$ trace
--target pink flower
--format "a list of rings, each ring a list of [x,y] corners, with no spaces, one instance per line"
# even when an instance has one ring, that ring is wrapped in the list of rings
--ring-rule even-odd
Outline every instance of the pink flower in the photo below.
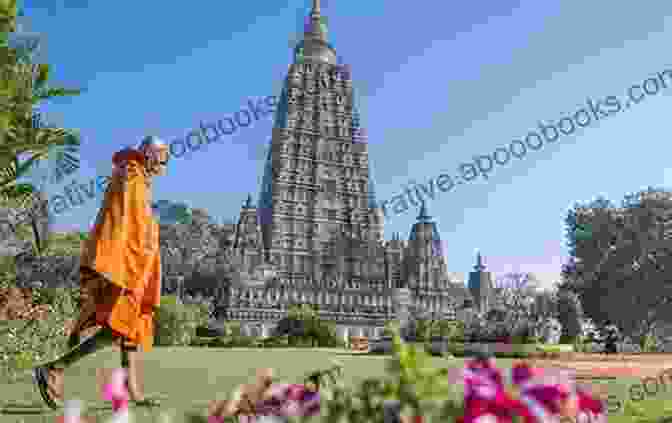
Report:
[[[465,386],[465,414],[457,420],[462,423],[511,423],[513,416],[521,416],[525,423],[544,423],[562,421],[562,417],[577,417],[579,422],[606,423],[606,415],[603,404],[585,388],[577,387],[572,376],[568,372],[537,369],[531,367],[524,363],[516,364],[511,371],[511,380],[514,386],[514,391],[510,392],[505,389],[501,371],[495,367],[491,359],[478,358],[468,362],[460,372],[453,371],[449,372],[449,380],[453,383],[462,382]]]
[[[103,399],[112,402],[112,407],[114,412],[119,412],[128,409],[129,395],[126,385],[127,374],[126,370],[122,368],[114,369],[110,379],[110,382],[103,387]]]
[[[466,367],[462,372],[462,380],[465,386],[465,415],[459,420],[464,423],[492,422],[497,423],[510,423],[514,415],[518,414],[524,408],[520,402],[510,396],[505,390],[501,371],[495,367],[492,360],[479,358],[468,362]]]
[[[564,371],[558,371],[531,369],[526,363],[518,363],[512,370],[512,379],[514,386],[520,391],[520,398],[525,407],[525,423],[544,423],[550,421],[559,420],[563,417],[579,417],[584,416],[595,419],[590,421],[606,421],[606,416],[604,408],[601,402],[593,397],[587,390],[577,387],[569,373]]]

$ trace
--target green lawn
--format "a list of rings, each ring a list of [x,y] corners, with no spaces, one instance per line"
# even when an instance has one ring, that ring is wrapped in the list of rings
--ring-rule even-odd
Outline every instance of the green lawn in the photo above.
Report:
[[[274,367],[280,380],[297,381],[310,370],[329,367],[333,358],[344,364],[346,381],[350,383],[372,376],[383,376],[385,367],[385,356],[354,355],[340,350],[273,349],[157,348],[145,356],[145,381],[146,391],[151,394],[159,394],[167,398],[159,409],[152,411],[140,410],[136,423],[160,421],[160,413],[175,413],[174,423],[182,423],[181,411],[204,411],[209,400],[225,397],[230,390],[239,384],[249,381],[258,367]],[[0,423],[13,423],[54,422],[55,413],[45,409],[29,378],[28,379],[17,383],[0,385]],[[66,372],[66,390],[69,398],[78,398],[84,400],[88,407],[100,415],[110,415],[109,406],[97,398],[96,369],[100,367],[113,368],[119,365],[118,352],[105,351],[80,363]],[[663,403],[672,404],[672,387],[661,387],[658,391],[666,391],[637,404],[647,409],[649,422],[662,422]],[[629,378],[611,382],[609,392],[625,399],[630,384],[637,383],[637,379]],[[431,359],[434,365],[444,367],[463,365],[461,359],[450,360],[436,357]],[[609,416],[609,423],[623,423],[637,421],[631,416],[615,413]],[[498,359],[499,365],[504,368],[510,367],[511,360]]]

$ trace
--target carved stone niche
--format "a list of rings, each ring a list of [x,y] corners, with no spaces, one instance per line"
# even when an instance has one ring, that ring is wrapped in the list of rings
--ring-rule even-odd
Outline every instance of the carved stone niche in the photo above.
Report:
[[[290,83],[296,85],[300,85],[302,82],[302,74],[298,72],[294,69],[289,75],[288,79]]]
[[[306,93],[312,96],[313,95],[317,94],[318,90],[318,88],[316,84],[313,80],[307,80],[305,84],[305,88],[304,89]]]
[[[332,89],[334,88],[333,79],[329,77],[329,75],[325,73],[318,75],[317,82],[318,86],[323,89]]]

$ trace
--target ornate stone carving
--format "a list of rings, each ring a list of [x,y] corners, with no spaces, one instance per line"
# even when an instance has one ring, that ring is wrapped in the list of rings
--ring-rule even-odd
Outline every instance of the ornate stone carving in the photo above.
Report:
[[[256,308],[269,306],[279,311],[275,314],[241,314],[243,302],[228,313],[244,319],[279,319],[291,303],[306,302],[319,305],[325,318],[360,325],[382,325],[398,311],[402,318],[406,310],[394,299],[396,286],[405,286],[408,275],[417,275],[420,280],[435,283],[437,278],[446,278],[444,258],[435,257],[428,261],[414,256],[413,240],[403,241],[399,238],[386,243],[372,240],[382,237],[383,214],[369,200],[369,165],[365,130],[361,128],[352,93],[350,67],[316,63],[304,56],[304,62],[290,65],[284,89],[287,94],[287,125],[273,129],[271,158],[270,191],[265,193],[271,212],[270,230],[264,239],[252,237],[247,245],[264,249],[269,257],[277,257],[277,285],[265,294],[257,290],[250,300]],[[447,302],[425,304],[438,309],[448,307]],[[263,274],[253,271],[251,278],[263,279]],[[411,295],[410,301],[425,301]],[[415,224],[412,233],[420,227]]]

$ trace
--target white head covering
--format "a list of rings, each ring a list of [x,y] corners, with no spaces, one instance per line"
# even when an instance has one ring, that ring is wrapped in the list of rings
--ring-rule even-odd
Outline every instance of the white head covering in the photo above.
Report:
[[[137,149],[142,152],[151,159],[159,160],[159,154],[164,151],[168,149],[168,145],[164,141],[159,138],[155,136],[146,136],[140,143]]]
[[[143,153],[146,159],[146,165],[148,170],[156,169],[161,164],[166,164],[161,162],[163,153],[167,152],[169,146],[164,141],[155,136],[146,136],[140,143],[137,149],[142,153]]]

